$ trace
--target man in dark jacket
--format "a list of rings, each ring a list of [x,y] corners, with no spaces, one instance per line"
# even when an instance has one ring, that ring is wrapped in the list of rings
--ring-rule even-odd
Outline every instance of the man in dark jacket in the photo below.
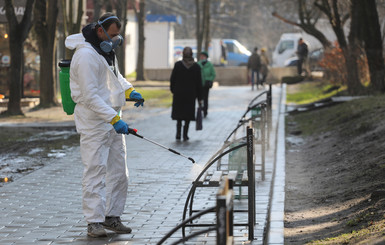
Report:
[[[297,54],[298,58],[297,69],[298,75],[301,75],[302,73],[303,65],[306,61],[308,54],[308,47],[306,43],[304,42],[302,38],[301,37],[298,41]]]
[[[254,90],[254,77],[256,76],[257,87],[258,89],[258,84],[260,84],[259,72],[261,68],[261,61],[260,57],[258,53],[258,48],[256,47],[255,46],[253,54],[249,57],[248,62],[248,66],[247,64],[248,69],[248,73],[249,75],[251,70],[251,82],[252,90]]]

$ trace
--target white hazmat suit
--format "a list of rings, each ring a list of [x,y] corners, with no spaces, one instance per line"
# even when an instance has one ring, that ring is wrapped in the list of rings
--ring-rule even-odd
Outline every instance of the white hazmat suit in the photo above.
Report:
[[[67,37],[65,44],[68,49],[77,49],[71,61],[70,72],[70,82],[71,96],[75,103],[74,118],[77,130],[80,135],[80,146],[81,156],[84,168],[82,187],[83,193],[83,210],[87,223],[104,222],[106,216],[120,217],[123,213],[126,200],[128,184],[128,172],[126,164],[126,148],[124,135],[116,133],[110,122],[116,115],[121,113],[121,108],[125,103],[125,91],[133,87],[120,73],[116,64],[110,67],[105,58],[96,51],[90,43],[86,42],[82,33]]]

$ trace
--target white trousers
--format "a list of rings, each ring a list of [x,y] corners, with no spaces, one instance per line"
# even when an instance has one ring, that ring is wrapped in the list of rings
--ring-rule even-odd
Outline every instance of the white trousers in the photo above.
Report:
[[[82,186],[83,194],[83,210],[87,223],[104,222],[106,216],[122,216],[127,196],[128,182],[128,171],[126,163],[126,147],[124,135],[118,134],[113,129],[107,132],[95,132],[91,134],[80,134],[80,146],[81,156],[84,167]]]

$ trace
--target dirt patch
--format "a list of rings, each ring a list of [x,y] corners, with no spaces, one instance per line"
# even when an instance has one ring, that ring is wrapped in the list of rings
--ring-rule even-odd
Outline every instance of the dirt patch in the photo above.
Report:
[[[67,115],[60,106],[37,110],[30,108],[23,108],[24,116],[0,116],[0,187],[6,184],[5,179],[6,177],[10,183],[40,168],[49,163],[56,158],[64,157],[66,152],[68,152],[70,148],[79,146],[79,136],[76,132],[73,120],[73,115]],[[156,100],[151,100],[147,102],[145,107],[136,108],[132,103],[126,105],[122,110],[130,110],[129,113],[123,112],[124,116],[124,120],[130,122],[152,116],[163,112],[168,109],[156,106]]]
[[[74,128],[60,128],[18,127],[5,127],[1,129],[0,136],[2,140],[0,142],[0,186],[4,185],[6,180],[10,182],[17,180],[17,179],[38,169],[49,163],[52,159],[64,157],[69,148],[74,147],[79,145],[79,137]]]
[[[385,212],[385,150],[385,127],[383,123],[385,119],[385,97],[377,97],[364,99],[314,111],[288,116],[286,128],[287,135],[286,146],[286,190],[285,213],[285,244],[304,244],[316,240],[334,237],[344,234],[350,234],[383,221]],[[362,241],[372,244],[385,242],[383,231],[380,230],[358,238],[350,239],[331,240],[326,244],[355,244]]]

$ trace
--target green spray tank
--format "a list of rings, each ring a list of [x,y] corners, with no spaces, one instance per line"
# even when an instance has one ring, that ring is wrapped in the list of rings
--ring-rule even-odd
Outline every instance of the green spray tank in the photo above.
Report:
[[[70,68],[71,60],[68,60],[64,59],[59,62],[60,71],[59,72],[59,76],[60,86],[62,101],[63,110],[68,114],[66,115],[71,115],[74,113],[74,109],[76,104],[72,99],[71,97],[70,82]]]

